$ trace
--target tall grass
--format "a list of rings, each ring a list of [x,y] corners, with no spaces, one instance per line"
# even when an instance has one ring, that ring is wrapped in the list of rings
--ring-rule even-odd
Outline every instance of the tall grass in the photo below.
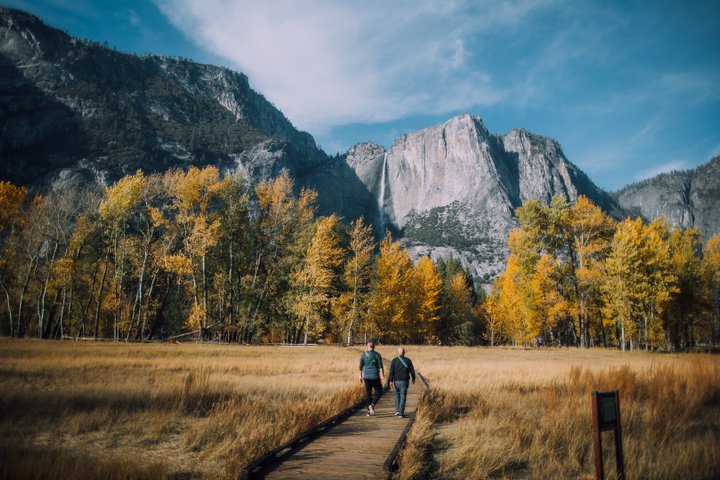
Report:
[[[285,442],[302,431],[354,403],[361,393],[355,375],[357,352],[339,348],[246,347],[211,345],[160,345],[69,343],[0,340],[0,478],[235,478],[251,460]]]
[[[426,372],[432,382],[428,401],[421,409],[401,460],[400,479],[433,478],[453,479],[514,478],[594,478],[594,470],[590,400],[592,390],[620,389],[624,453],[627,478],[660,479],[712,478],[720,474],[720,359],[708,355],[662,356],[646,354],[623,355],[615,352],[488,350],[413,348],[408,353],[419,370]],[[614,455],[612,435],[605,433],[604,444],[606,478],[614,478]]]

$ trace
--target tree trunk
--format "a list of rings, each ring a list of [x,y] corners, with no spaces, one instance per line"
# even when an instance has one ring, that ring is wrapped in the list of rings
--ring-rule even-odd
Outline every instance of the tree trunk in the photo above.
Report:
[[[33,256],[26,272],[25,278],[20,292],[16,317],[17,321],[17,326],[18,336],[20,333],[20,329],[22,321],[22,313],[24,300],[24,296],[26,292],[30,282],[31,275],[35,268],[36,260],[39,254],[39,248],[37,253]]]
[[[96,340],[98,337],[99,323],[99,319],[102,302],[103,295],[108,266],[108,262],[106,261],[103,266],[103,272],[99,289],[96,306],[94,322],[94,329],[93,338]]]
[[[42,285],[40,297],[38,301],[38,337],[43,339],[44,331],[45,307],[45,300],[50,278],[52,274],[52,269],[58,248],[58,242],[54,242],[53,252],[47,267],[47,271]]]
[[[208,287],[207,283],[206,262],[206,256],[207,255],[203,254],[202,259],[202,265],[203,287],[203,327],[202,325],[203,330],[207,328],[208,304]]]
[[[146,244],[144,249],[143,260],[139,277],[138,286],[135,302],[133,306],[131,322],[127,337],[129,340],[133,326],[136,325],[139,329],[140,325],[140,319],[143,305],[144,281],[146,268],[147,264],[149,245]],[[142,339],[142,330],[139,330],[136,334],[136,339]]]
[[[623,353],[625,350],[625,346],[626,342],[625,341],[625,330],[624,326],[625,322],[623,318],[621,321],[621,346]]]
[[[10,295],[6,287],[4,282],[0,281],[0,286],[2,286],[4,293],[5,293],[8,313],[9,322],[10,336],[12,338],[14,337],[13,322],[13,314]]]

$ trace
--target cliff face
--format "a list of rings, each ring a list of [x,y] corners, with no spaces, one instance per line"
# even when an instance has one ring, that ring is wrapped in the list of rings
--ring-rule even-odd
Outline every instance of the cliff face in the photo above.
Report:
[[[327,160],[310,135],[296,130],[288,120],[263,97],[251,89],[245,76],[227,69],[159,56],[137,56],[120,53],[90,42],[80,41],[45,25],[33,15],[0,7],[0,130],[4,132],[0,139],[0,177],[20,183],[47,183],[78,175],[102,181],[111,181],[136,170],[160,171],[173,167],[214,164],[225,170],[240,168],[255,177],[270,177],[285,167],[298,177]]]
[[[666,173],[625,187],[613,194],[621,206],[630,214],[635,216],[639,215],[650,222],[662,215],[674,225],[686,228],[696,227],[703,233],[706,240],[715,234],[720,234],[720,157],[715,157],[709,162],[692,170]]]
[[[524,130],[513,130],[503,136],[490,134],[480,120],[469,115],[459,115],[442,124],[399,137],[386,153],[381,147],[366,144],[355,147],[348,156],[348,163],[377,200],[380,209],[375,217],[401,236],[415,254],[429,254],[434,257],[458,256],[479,274],[489,276],[503,268],[507,253],[506,239],[509,231],[516,226],[513,216],[515,208],[528,199],[539,199],[546,202],[555,194],[563,194],[573,201],[580,194],[586,195],[615,216],[621,216],[620,208],[610,196],[592,184],[587,177],[565,158],[559,145],[554,140],[532,134]],[[381,199],[383,167],[386,175],[384,194]]]

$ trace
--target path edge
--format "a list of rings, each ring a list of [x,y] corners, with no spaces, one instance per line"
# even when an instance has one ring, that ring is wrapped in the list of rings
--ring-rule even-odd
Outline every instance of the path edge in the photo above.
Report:
[[[390,479],[398,467],[398,457],[405,445],[409,433],[416,419],[420,406],[425,398],[425,394],[429,391],[429,386],[425,377],[419,372],[417,375],[423,387],[422,393],[415,411],[415,415],[410,420],[403,430],[395,445],[388,456],[383,465],[383,470],[386,474],[386,478]]]
[[[250,463],[241,473],[237,480],[248,480],[256,478],[264,478],[264,475],[281,463],[288,457],[303,447],[309,442],[320,436],[325,434],[330,429],[345,420],[365,405],[365,401],[363,397],[354,404],[332,417],[322,422],[311,427],[307,430],[299,434],[291,440],[264,455]]]

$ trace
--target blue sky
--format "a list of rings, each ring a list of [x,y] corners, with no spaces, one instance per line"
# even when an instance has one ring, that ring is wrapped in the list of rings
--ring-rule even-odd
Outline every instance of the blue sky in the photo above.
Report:
[[[398,135],[439,123],[458,113],[469,112],[481,116],[490,131],[501,134],[516,126],[558,139],[569,159],[585,170],[598,185],[610,190],[659,172],[693,167],[720,153],[720,1],[596,1],[590,2],[563,0],[399,0],[395,1],[265,0],[0,0],[3,5],[24,9],[40,16],[45,22],[80,37],[103,41],[124,51],[173,55],[230,67],[247,73],[253,86],[281,109],[296,126],[310,132],[327,152],[334,153],[366,139],[388,146]]]

